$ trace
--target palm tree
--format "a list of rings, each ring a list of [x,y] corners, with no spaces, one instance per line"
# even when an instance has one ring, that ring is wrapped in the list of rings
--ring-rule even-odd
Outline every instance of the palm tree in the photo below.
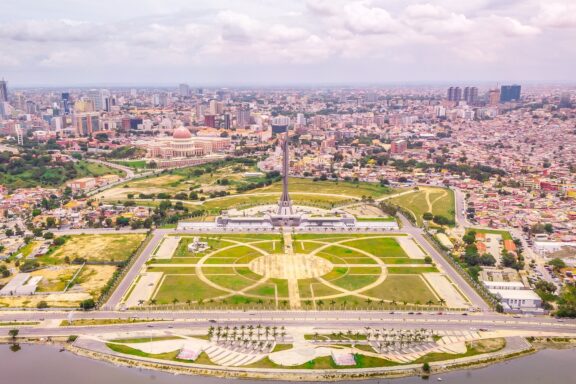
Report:
[[[172,301],[172,302],[175,308],[176,304],[180,301],[176,298],[174,298]]]
[[[157,301],[156,299],[152,299],[149,301],[150,305],[156,305]]]

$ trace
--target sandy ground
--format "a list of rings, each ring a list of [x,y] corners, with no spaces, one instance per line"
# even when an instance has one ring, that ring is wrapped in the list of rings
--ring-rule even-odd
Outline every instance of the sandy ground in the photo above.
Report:
[[[57,307],[77,307],[80,301],[91,298],[91,296],[87,293],[67,293],[65,294],[52,294],[46,295],[38,294],[30,296],[4,297],[0,298],[0,306],[36,308],[37,303],[41,301],[46,301],[50,306]]]
[[[139,301],[142,300],[145,304],[150,299],[162,277],[164,273],[160,272],[146,272],[141,274],[140,278],[132,292],[126,301],[125,304],[127,308],[135,307],[139,305]]]
[[[77,265],[75,266],[61,265],[45,268],[31,273],[32,276],[42,276],[43,278],[39,285],[39,289],[43,291],[49,292],[62,291],[70,280],[78,270],[81,267]]]
[[[415,242],[411,237],[398,236],[396,239],[402,248],[407,254],[410,258],[415,259],[423,259],[427,256],[422,250]]]
[[[92,294],[97,298],[100,294],[100,290],[104,287],[111,278],[117,267],[108,265],[96,266],[91,265],[85,267],[80,276],[80,281],[79,285],[83,290]]]
[[[500,263],[502,257],[501,252],[502,248],[500,245],[500,241],[502,240],[502,236],[498,234],[486,234],[486,241],[485,243],[487,247],[487,252],[491,254],[492,254],[497,261],[497,263]]]
[[[157,259],[171,259],[180,242],[181,238],[177,236],[165,236],[162,242],[153,257]]]
[[[110,260],[114,254],[121,254],[123,257],[116,257],[114,261],[121,261],[130,255],[131,249],[136,249],[139,244],[145,239],[145,234],[107,234],[103,235],[85,235],[73,236],[62,246],[51,255],[56,258],[63,258],[67,256],[72,260],[77,257],[82,258],[96,260]]]
[[[351,214],[355,216],[366,217],[387,217],[387,215],[383,213],[380,209],[374,206],[366,204],[359,205],[355,205],[350,207],[345,208],[344,211]]]
[[[426,280],[433,288],[437,294],[445,300],[448,307],[458,308],[467,307],[470,305],[465,299],[456,289],[453,285],[448,279],[445,275],[438,273],[424,273],[423,276]]]

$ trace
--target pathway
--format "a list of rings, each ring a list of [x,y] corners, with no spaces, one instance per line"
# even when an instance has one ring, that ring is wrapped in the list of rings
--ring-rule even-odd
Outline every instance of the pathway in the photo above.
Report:
[[[298,284],[298,273],[296,270],[297,266],[293,259],[294,258],[294,254],[292,237],[290,232],[286,232],[283,234],[284,240],[284,250],[287,260],[287,264],[291,266],[288,268],[289,276],[287,276],[289,297],[289,301],[291,309],[300,309],[301,306],[299,289]]]

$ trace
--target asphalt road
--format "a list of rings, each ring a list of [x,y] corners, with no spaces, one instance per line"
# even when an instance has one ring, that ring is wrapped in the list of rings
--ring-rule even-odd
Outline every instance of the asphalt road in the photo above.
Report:
[[[478,313],[465,316],[461,314],[417,314],[378,312],[333,311],[317,312],[313,311],[243,312],[168,312],[162,313],[130,312],[113,312],[99,311],[77,313],[73,315],[73,319],[86,318],[127,318],[165,320],[160,322],[72,327],[45,326],[19,326],[20,336],[54,336],[74,334],[79,335],[88,335],[117,332],[131,332],[142,331],[169,332],[173,329],[207,328],[212,325],[243,324],[257,324],[274,326],[311,327],[317,329],[328,328],[347,329],[345,328],[358,329],[366,327],[395,328],[422,328],[444,330],[476,330],[485,329],[489,331],[507,330],[534,332],[552,332],[558,334],[576,334],[576,321],[570,320],[560,322],[556,319],[537,317],[525,317],[515,318],[507,315]],[[0,313],[0,321],[68,319],[68,314],[60,312],[34,312],[28,313]],[[2,327],[0,331],[0,335],[6,335],[11,327]]]
[[[423,230],[415,226],[401,214],[399,216],[402,223],[402,231],[408,233],[413,236],[416,240],[442,269],[448,276],[468,298],[474,307],[479,308],[483,311],[488,311],[490,308],[484,300],[478,294],[466,281],[434,247],[423,237]]]

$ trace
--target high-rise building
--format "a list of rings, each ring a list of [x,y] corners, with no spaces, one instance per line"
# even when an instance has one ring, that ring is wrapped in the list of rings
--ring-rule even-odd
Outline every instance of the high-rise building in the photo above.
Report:
[[[520,100],[521,94],[521,86],[519,85],[503,85],[502,87],[501,85],[500,100],[501,102],[518,101]]]
[[[298,113],[296,117],[296,124],[302,125],[306,125],[306,119],[304,114],[302,113]]]
[[[476,87],[465,87],[464,89],[463,98],[467,103],[467,104],[471,105],[475,104],[478,100],[478,88]]]
[[[216,100],[211,100],[209,104],[209,110],[210,114],[215,115],[219,115],[223,113],[224,107],[223,103]]]
[[[450,87],[448,90],[447,96],[449,101],[453,101],[457,102],[461,100],[462,98],[462,89],[459,87]]]
[[[75,115],[75,119],[76,133],[80,136],[87,136],[92,134],[100,130],[99,113],[95,112],[89,112],[87,113],[80,113]]]
[[[232,117],[230,113],[227,113],[223,115],[222,123],[221,127],[225,129],[230,129],[231,127],[232,121]]]
[[[562,108],[571,108],[571,106],[572,106],[570,93],[566,92],[565,92],[561,94],[559,105]]]
[[[8,96],[7,83],[8,82],[3,79],[1,80],[0,81],[0,102],[7,102],[8,100]]]
[[[66,114],[70,113],[71,109],[71,105],[70,94],[67,92],[65,92],[61,94],[61,103],[62,109]]]
[[[216,126],[216,116],[212,114],[208,114],[204,116],[204,122],[205,126],[213,128],[217,127]]]
[[[501,98],[500,91],[498,88],[489,90],[488,95],[488,104],[491,106],[497,106]]]
[[[98,89],[92,89],[87,92],[87,98],[92,101],[93,106],[95,111],[99,111],[103,110],[102,92]]]
[[[179,93],[181,97],[188,97],[190,94],[190,87],[186,84],[183,83],[179,85]]]
[[[286,116],[277,116],[272,119],[271,128],[272,126],[272,133],[273,135],[281,133],[284,133],[288,131],[288,127],[290,124],[290,118]]]
[[[249,125],[250,123],[250,110],[246,108],[239,108],[236,112],[236,124],[239,128],[243,128]]]
[[[407,141],[403,139],[398,140],[394,141],[391,144],[391,148],[390,150],[392,154],[398,154],[402,153],[407,150]]]

